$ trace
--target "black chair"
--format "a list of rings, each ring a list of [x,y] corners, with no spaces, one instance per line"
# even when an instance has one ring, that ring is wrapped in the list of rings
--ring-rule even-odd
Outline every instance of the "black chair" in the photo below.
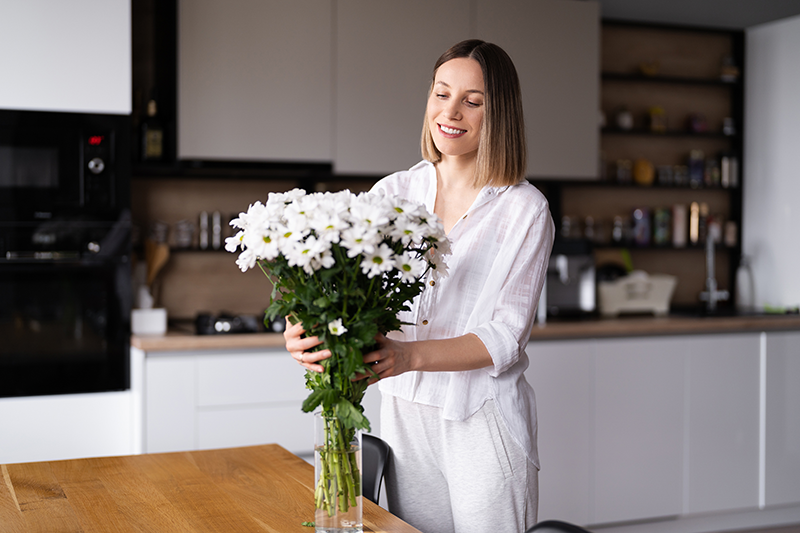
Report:
[[[362,495],[374,503],[378,505],[382,481],[386,465],[390,454],[390,449],[389,445],[379,438],[369,434],[362,434]]]
[[[589,531],[576,525],[561,521],[555,520],[546,520],[536,524],[528,529],[525,533],[589,533]]]

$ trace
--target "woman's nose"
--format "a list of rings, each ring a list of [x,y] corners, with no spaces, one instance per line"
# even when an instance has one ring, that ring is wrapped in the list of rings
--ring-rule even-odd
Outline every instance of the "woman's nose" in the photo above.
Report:
[[[445,111],[445,117],[453,119],[458,119],[461,117],[459,107],[457,102],[452,101],[447,104]]]

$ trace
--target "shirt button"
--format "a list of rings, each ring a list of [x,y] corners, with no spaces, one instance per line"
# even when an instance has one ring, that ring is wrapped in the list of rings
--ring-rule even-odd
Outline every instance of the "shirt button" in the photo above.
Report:
[[[428,321],[427,320],[423,320],[422,323],[423,325],[427,325],[428,323]]]
[[[432,280],[429,282],[431,286],[435,286],[436,282],[435,284],[435,281]]]
[[[465,214],[462,218],[462,219],[466,219],[468,215]]]

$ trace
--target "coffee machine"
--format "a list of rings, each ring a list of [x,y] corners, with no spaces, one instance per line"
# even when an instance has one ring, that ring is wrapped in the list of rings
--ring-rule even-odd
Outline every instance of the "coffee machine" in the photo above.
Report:
[[[546,286],[547,294],[546,301],[547,315],[553,317],[578,317],[593,314],[596,310],[596,285],[595,264],[590,241],[583,239],[570,239],[556,238],[548,265]]]

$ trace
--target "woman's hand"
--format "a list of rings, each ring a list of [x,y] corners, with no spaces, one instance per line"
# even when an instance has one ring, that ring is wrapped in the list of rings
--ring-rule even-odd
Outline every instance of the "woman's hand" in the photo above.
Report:
[[[302,323],[292,324],[287,315],[286,320],[287,326],[283,334],[285,341],[287,350],[298,363],[309,370],[323,373],[324,369],[318,362],[331,356],[331,352],[327,349],[314,352],[307,351],[322,343],[316,336],[312,337],[301,337],[305,332],[302,326]]]
[[[366,364],[370,364],[373,371],[382,379],[389,377],[398,375],[413,370],[412,357],[412,347],[413,343],[392,340],[379,333],[375,338],[378,344],[377,349],[364,355],[363,359]],[[358,376],[356,379],[370,378],[371,375],[364,374]],[[375,378],[371,377],[370,384],[379,381]]]

